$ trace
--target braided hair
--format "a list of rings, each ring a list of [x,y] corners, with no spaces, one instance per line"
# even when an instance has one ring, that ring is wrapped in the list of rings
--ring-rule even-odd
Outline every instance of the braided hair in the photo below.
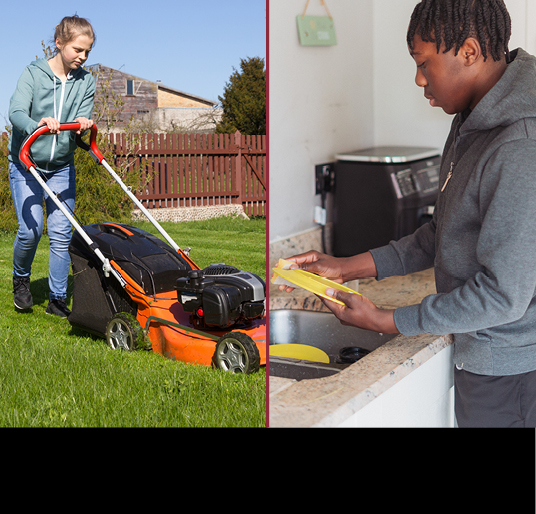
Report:
[[[407,34],[407,41],[409,48],[413,51],[413,42],[415,35],[419,35],[424,42],[435,42],[438,54],[443,43],[445,47],[444,54],[454,48],[456,56],[467,37],[474,37],[479,41],[485,61],[489,51],[494,61],[499,61],[506,56],[508,61],[508,44],[511,33],[511,20],[503,0],[422,0],[414,9],[410,21]]]

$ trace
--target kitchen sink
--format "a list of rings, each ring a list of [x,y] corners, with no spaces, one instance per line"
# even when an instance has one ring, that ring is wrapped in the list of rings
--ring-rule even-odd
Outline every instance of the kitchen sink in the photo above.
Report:
[[[394,338],[397,334],[383,334],[344,325],[331,313],[289,309],[269,311],[269,345],[290,344],[303,344],[313,346],[325,352],[329,358],[329,363],[319,362],[288,357],[270,356],[269,361],[269,374],[273,376],[298,380],[325,377],[339,372],[360,358]]]

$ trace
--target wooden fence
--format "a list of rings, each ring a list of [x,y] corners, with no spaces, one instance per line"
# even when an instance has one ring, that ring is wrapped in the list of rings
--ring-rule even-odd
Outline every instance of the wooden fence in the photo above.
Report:
[[[266,135],[243,135],[238,132],[234,134],[136,134],[110,134],[110,150],[115,156],[115,167],[130,173],[138,173],[142,186],[136,189],[136,195],[148,209],[234,204],[242,204],[245,213],[249,216],[266,216],[267,184]]]

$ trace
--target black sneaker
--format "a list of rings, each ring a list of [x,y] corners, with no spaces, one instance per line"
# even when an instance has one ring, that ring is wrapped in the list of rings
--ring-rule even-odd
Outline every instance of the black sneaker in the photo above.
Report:
[[[16,308],[20,310],[25,310],[31,308],[33,305],[33,301],[32,296],[29,289],[30,283],[30,278],[17,278],[13,277],[13,283],[14,303]]]
[[[62,318],[67,318],[71,313],[66,304],[65,300],[53,299],[55,300],[50,300],[47,306],[46,313],[49,314],[58,316]]]

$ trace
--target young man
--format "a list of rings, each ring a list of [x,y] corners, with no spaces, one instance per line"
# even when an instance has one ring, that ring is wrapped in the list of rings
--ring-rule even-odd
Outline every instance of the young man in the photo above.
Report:
[[[458,426],[536,426],[536,59],[521,49],[509,53],[510,17],[502,0],[423,0],[414,8],[407,34],[408,48],[417,66],[416,81],[431,105],[455,115],[442,157],[439,193],[432,221],[409,236],[378,249],[352,257],[340,259],[312,252],[291,258],[301,268],[341,281],[372,276],[379,278],[407,274],[434,266],[437,291],[419,304],[391,310],[381,310],[362,296],[333,291],[331,296],[345,302],[344,307],[326,300],[326,305],[345,323],[383,332],[400,332],[409,336],[425,333],[454,335],[455,407]]]

